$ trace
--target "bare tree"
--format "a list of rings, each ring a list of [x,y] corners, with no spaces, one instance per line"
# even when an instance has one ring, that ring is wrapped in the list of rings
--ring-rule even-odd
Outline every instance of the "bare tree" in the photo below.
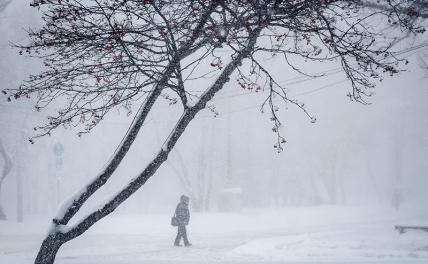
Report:
[[[404,6],[400,4],[400,1],[395,1],[391,3],[382,2],[362,1],[362,4],[367,7],[372,9],[385,11],[394,13],[407,14],[412,14],[409,16],[405,16],[404,19],[399,19],[390,26],[397,27],[401,24],[409,25],[411,27],[422,20],[428,19],[428,2],[423,0],[418,0],[416,1],[406,1],[410,3]],[[413,48],[418,51],[420,63],[420,67],[423,69],[428,69],[427,65],[428,57],[427,53],[424,51],[428,45],[428,41],[424,41],[424,42]],[[395,44],[396,44],[406,39],[411,32],[407,32],[409,33],[395,40]],[[419,51],[422,49],[422,52]]]
[[[361,4],[367,7],[387,12],[394,16],[397,15],[399,16],[398,20],[397,21],[405,25],[414,25],[417,19],[421,18],[428,19],[428,4],[425,0],[403,1],[395,0],[390,1],[361,1]],[[401,17],[400,18],[399,14],[406,15]],[[403,2],[407,2],[404,5]]]
[[[11,0],[0,0],[0,12],[4,11],[9,4],[10,4]]]
[[[87,185],[65,202],[52,221],[52,227],[42,244],[35,263],[53,263],[61,245],[81,235],[98,221],[112,212],[143,185],[167,159],[169,154],[189,124],[214,96],[233,76],[242,88],[255,91],[264,91],[266,98],[261,107],[268,112],[272,121],[272,129],[276,134],[275,147],[280,151],[285,140],[281,135],[281,124],[277,112],[281,102],[298,107],[314,121],[301,102],[288,97],[286,88],[282,86],[261,57],[281,56],[290,68],[302,74],[313,76],[300,69],[295,63],[298,59],[309,62],[339,61],[351,85],[349,98],[365,104],[374,86],[372,79],[381,79],[385,73],[392,75],[399,71],[397,67],[402,60],[395,57],[388,38],[384,39],[380,28],[371,24],[374,20],[398,24],[416,34],[425,30],[413,23],[401,23],[419,14],[399,11],[409,6],[412,1],[388,1],[389,9],[372,11],[359,0],[343,1],[327,0],[271,1],[179,0],[171,1],[139,0],[69,1],[35,0],[32,5],[40,8],[45,23],[41,28],[29,30],[30,44],[17,46],[20,53],[42,58],[46,67],[43,72],[32,76],[19,88],[4,91],[9,100],[34,96],[37,100],[36,111],[55,101],[63,102],[57,114],[49,117],[46,124],[36,127],[36,137],[47,135],[60,126],[80,128],[79,135],[88,132],[102,120],[112,108],[125,108],[131,115],[134,104],[140,104],[130,127],[107,166]],[[106,203],[73,225],[67,225],[86,201],[102,186],[106,183],[126,154],[155,103],[164,99],[180,105],[182,114],[158,153],[139,175]],[[199,91],[190,91],[188,83],[200,78],[210,78],[211,82]]]
[[[5,163],[0,178],[0,192],[1,194],[1,190],[3,181],[9,173],[12,167],[12,164],[11,159],[4,148],[4,147],[0,138],[0,153]],[[11,0],[0,0],[0,13],[4,11],[9,4],[10,4]],[[1,204],[0,202],[0,220],[5,220],[8,218],[7,217]]]
[[[197,161],[194,167],[195,171],[191,171],[189,164],[180,152],[176,148],[169,158],[167,162],[179,179],[182,186],[191,199],[192,203],[192,209],[197,212],[206,211],[209,209],[213,184],[212,161],[209,156],[208,152],[212,147],[213,142],[207,138],[209,130],[208,127],[204,122],[201,132],[201,143],[195,153],[197,156]]]
[[[428,53],[422,53],[420,56],[420,66],[422,69],[426,71],[426,77],[428,77]]]
[[[196,172],[192,172],[188,169],[190,164],[186,163],[181,153],[177,149],[172,153],[167,162],[167,163],[179,180],[185,192],[190,198],[192,202],[192,209],[197,212],[209,210],[213,182],[212,171],[208,169],[211,164],[206,152],[206,147],[203,142],[197,152],[198,156],[198,161],[196,166]]]
[[[0,141],[0,154],[2,157],[4,161],[4,164],[0,178],[0,195],[2,186],[4,180],[10,172],[12,168],[12,161],[10,157],[7,153],[4,147],[1,138]],[[6,220],[7,218],[6,214],[0,202],[0,220]]]

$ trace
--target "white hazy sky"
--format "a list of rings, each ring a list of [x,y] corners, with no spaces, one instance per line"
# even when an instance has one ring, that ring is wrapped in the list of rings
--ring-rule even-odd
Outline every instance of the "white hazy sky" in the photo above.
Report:
[[[406,71],[377,85],[375,96],[370,99],[371,105],[365,106],[352,102],[345,96],[351,87],[342,73],[301,83],[289,85],[290,93],[304,102],[310,112],[317,116],[318,122],[314,124],[299,110],[291,106],[280,111],[284,125],[283,133],[288,141],[283,152],[278,155],[273,147],[275,136],[272,132],[268,114],[260,114],[259,107],[264,98],[262,94],[247,94],[232,82],[214,98],[214,103],[220,115],[214,119],[209,111],[202,112],[187,129],[171,155],[169,163],[180,168],[179,154],[182,158],[192,180],[201,172],[201,163],[205,166],[204,174],[213,174],[213,209],[217,193],[225,184],[228,156],[235,185],[243,188],[246,206],[272,206],[273,193],[278,193],[284,206],[331,202],[333,194],[337,203],[346,204],[369,204],[376,203],[389,204],[394,190],[399,190],[408,204],[419,206],[428,198],[425,189],[428,182],[428,118],[428,98],[427,71],[420,68],[418,54],[406,53],[410,62]],[[107,161],[129,125],[131,118],[113,113],[88,135],[80,139],[76,135],[77,131],[59,129],[53,136],[41,139],[34,145],[27,144],[26,138],[32,134],[32,127],[41,121],[46,113],[36,114],[30,110],[30,102],[9,104],[4,96],[0,102],[0,136],[8,150],[14,157],[15,168],[13,174],[5,182],[1,196],[2,201],[7,201],[6,210],[12,211],[15,201],[15,182],[12,176],[18,173],[24,175],[26,195],[26,213],[51,212],[59,199],[76,190],[94,176]],[[95,200],[94,205],[114,193],[130,179],[140,172],[158,150],[179,112],[178,106],[157,105],[155,112],[149,119],[127,157],[116,173],[114,178]],[[25,36],[23,28],[38,24],[37,12],[22,1],[14,1],[0,16],[0,88],[18,85],[28,73],[38,70],[37,62],[25,60],[7,46],[9,41],[21,41]],[[140,192],[125,205],[123,210],[137,211],[154,210],[171,207],[183,190],[177,177],[169,164],[165,164]],[[59,141],[65,146],[62,169],[56,169],[52,146]],[[271,63],[284,82],[296,76],[276,60]],[[316,65],[308,68],[316,72],[332,69],[338,65]],[[60,194],[47,191],[59,188]]]

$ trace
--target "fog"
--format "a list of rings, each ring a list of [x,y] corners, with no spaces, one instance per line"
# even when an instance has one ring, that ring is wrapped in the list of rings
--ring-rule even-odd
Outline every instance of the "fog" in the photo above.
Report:
[[[266,94],[242,90],[233,80],[211,101],[219,115],[205,109],[190,125],[165,164],[136,194],[118,209],[118,214],[128,213],[135,214],[172,211],[180,194],[191,192],[206,205],[197,210],[221,211],[222,191],[234,188],[239,192],[238,204],[233,208],[268,208],[325,205],[380,205],[398,208],[403,205],[421,209],[428,198],[426,190],[428,165],[428,121],[426,117],[428,110],[427,71],[421,67],[420,58],[427,47],[403,54],[410,62],[405,71],[378,84],[368,106],[352,102],[345,95],[352,89],[341,71],[320,78],[306,79],[298,78],[278,61],[272,60],[272,69],[281,73],[291,95],[304,102],[310,113],[315,115],[318,121],[314,124],[298,109],[290,105],[279,110],[284,127],[283,133],[287,141],[282,152],[278,153],[274,147],[275,138],[268,115],[262,113],[260,107]],[[109,159],[132,121],[133,114],[127,116],[126,112],[114,111],[90,133],[78,138],[76,129],[58,129],[50,136],[38,139],[33,146],[27,139],[34,135],[33,127],[44,122],[49,114],[49,109],[39,112],[33,111],[32,101],[8,103],[4,96],[0,106],[0,137],[13,162],[12,172],[3,182],[1,200],[9,218],[16,218],[18,205],[21,201],[24,219],[30,215],[52,215],[61,201],[92,179]],[[159,149],[181,111],[178,106],[170,106],[167,102],[155,106],[155,113],[150,116],[129,153],[111,180],[86,206],[91,209],[118,191],[132,178],[136,176]],[[39,62],[19,56],[10,46],[10,42],[25,41],[25,27],[39,24],[38,13],[20,1],[15,1],[0,14],[1,24],[0,84],[2,88],[18,86],[27,75],[40,69]],[[311,72],[325,72],[338,67],[338,64],[308,66]],[[54,145],[63,146],[63,154],[54,154]],[[182,179],[188,179],[187,188]]]
[[[306,72],[323,76],[315,78],[299,75],[288,67],[281,58],[258,58],[270,72],[280,76],[279,83],[285,86],[289,97],[297,99],[317,121],[313,122],[302,110],[291,104],[281,104],[276,113],[282,122],[281,134],[286,139],[282,151],[278,151],[277,134],[273,132],[269,111],[262,106],[270,91],[243,90],[234,77],[192,121],[169,155],[168,159],[142,187],[110,215],[99,222],[84,235],[64,245],[58,255],[59,263],[134,263],[135,259],[174,264],[176,260],[192,263],[229,263],[285,261],[365,261],[428,260],[426,232],[399,234],[397,224],[428,226],[427,193],[428,179],[428,81],[428,45],[425,38],[408,37],[398,42],[394,48],[400,58],[410,61],[398,75],[388,76],[377,82],[367,105],[353,101],[346,95],[353,89],[339,63],[294,61]],[[136,101],[130,113],[125,109],[114,109],[92,130],[79,136],[80,127],[57,128],[50,136],[38,137],[32,145],[29,139],[36,135],[35,127],[44,124],[58,109],[62,102],[54,102],[40,112],[34,110],[34,98],[8,101],[6,95],[0,94],[0,141],[11,160],[12,170],[0,184],[0,204],[7,219],[0,219],[0,263],[27,263],[35,258],[49,225],[61,204],[95,178],[110,160],[129,128],[141,102]],[[160,150],[183,111],[180,105],[161,100],[156,103],[127,155],[109,180],[83,207],[71,221],[71,226],[104,204],[137,177]],[[43,70],[41,60],[18,55],[11,43],[26,43],[26,29],[41,26],[40,12],[25,1],[0,1],[0,90],[18,87],[31,74]],[[190,196],[190,213],[189,235],[193,245],[189,251],[173,248],[171,242],[175,233],[169,222],[182,194]],[[190,90],[200,91],[213,80],[200,79],[190,82]],[[7,169],[7,161],[0,156],[0,171]]]

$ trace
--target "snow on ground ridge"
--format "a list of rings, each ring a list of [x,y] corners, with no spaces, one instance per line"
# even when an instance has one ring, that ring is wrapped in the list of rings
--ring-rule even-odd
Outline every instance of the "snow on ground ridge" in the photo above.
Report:
[[[57,264],[113,263],[117,264],[140,263],[164,264],[215,263],[229,264],[240,263],[300,263],[304,262],[343,263],[386,263],[391,264],[428,263],[428,233],[420,231],[409,231],[401,235],[394,228],[395,224],[417,223],[423,225],[428,225],[428,214],[418,210],[416,215],[408,214],[399,217],[396,212],[374,208],[366,208],[327,206],[325,207],[305,207],[270,210],[247,209],[233,213],[192,213],[188,233],[193,246],[189,248],[172,246],[177,229],[170,226],[170,214],[129,215],[115,214],[98,223],[84,235],[67,243],[61,248],[57,257]],[[32,263],[45,233],[49,219],[45,218],[37,221],[33,219],[20,224],[9,221],[0,223],[0,263],[10,263],[17,264]]]
[[[298,235],[294,235],[256,239],[234,249],[235,254],[255,257],[268,261],[363,261],[424,260],[428,262],[428,235],[417,231],[410,231],[401,235],[395,232],[389,227],[387,228],[379,227],[369,229],[365,227],[358,227],[351,231],[345,232],[329,231],[331,232],[317,232]]]

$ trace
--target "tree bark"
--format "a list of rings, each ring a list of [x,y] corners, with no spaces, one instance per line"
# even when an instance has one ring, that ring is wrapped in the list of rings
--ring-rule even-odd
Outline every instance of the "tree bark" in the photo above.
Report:
[[[188,48],[195,43],[203,29],[204,26],[213,10],[210,5],[202,16],[201,19],[189,39],[177,52],[171,60],[164,73],[144,102],[123,140],[114,154],[112,159],[99,175],[77,194],[69,198],[69,202],[63,205],[55,217],[52,221],[52,229],[49,234],[44,240],[35,261],[36,264],[51,264],[55,259],[56,254],[62,244],[82,234],[99,220],[114,211],[116,207],[129,197],[133,193],[148,179],[167,158],[167,153],[163,151],[149,164],[142,174],[151,174],[143,179],[142,183],[135,184],[135,181],[131,182],[128,187],[109,202],[101,209],[96,211],[91,214],[65,234],[57,228],[62,226],[66,226],[71,219],[80,209],[83,205],[100,187],[104,185],[119,165],[134,141],[149,112],[173,73],[182,59],[192,54],[193,50]]]
[[[44,240],[39,251],[35,261],[35,264],[53,264],[55,260],[56,256],[57,253],[59,249],[64,242],[61,238],[59,234],[51,234]]]
[[[49,235],[43,242],[36,259],[35,264],[52,264],[59,249],[62,244],[79,236],[85,232],[98,221],[111,213],[122,203],[126,200],[141,187],[143,186],[150,177],[154,175],[157,170],[167,159],[169,154],[189,124],[214,96],[219,91],[220,91],[229,80],[230,76],[238,66],[242,64],[243,59],[249,56],[254,47],[262,28],[257,28],[251,33],[247,45],[238,54],[225,68],[216,81],[200,98],[198,102],[192,107],[186,109],[173,130],[165,144],[156,156],[138,176],[100,209],[92,213],[65,232],[60,229],[61,225],[55,223],[54,228]]]
[[[177,52],[171,60],[168,66],[160,79],[148,96],[139,110],[135,118],[123,140],[118,147],[112,158],[98,176],[78,193],[74,196],[69,198],[70,202],[66,203],[67,208],[60,208],[60,212],[53,220],[54,225],[66,225],[70,220],[80,209],[87,200],[102,186],[106,183],[123,159],[133,143],[139,131],[146,119],[152,107],[157,100],[168,81],[182,59],[190,55],[193,51],[187,47],[192,46],[198,38],[212,11],[211,6],[202,16],[200,21],[189,40]]]

